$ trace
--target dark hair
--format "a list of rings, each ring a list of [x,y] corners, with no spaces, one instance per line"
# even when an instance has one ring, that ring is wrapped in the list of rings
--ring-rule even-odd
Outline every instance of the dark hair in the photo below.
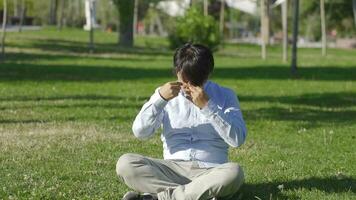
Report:
[[[175,73],[181,72],[184,79],[185,79],[195,86],[201,86],[207,80],[209,76],[212,72],[214,67],[214,59],[211,51],[208,47],[198,44],[192,44],[188,43],[183,46],[177,49],[174,55],[174,68],[173,72]]]

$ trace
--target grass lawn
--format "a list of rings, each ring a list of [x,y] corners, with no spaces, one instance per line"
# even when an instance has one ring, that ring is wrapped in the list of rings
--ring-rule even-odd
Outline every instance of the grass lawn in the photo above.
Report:
[[[129,151],[153,157],[162,158],[162,146],[158,133],[153,139],[143,142],[135,139],[131,131],[131,123],[143,104],[158,86],[175,78],[171,75],[172,51],[167,48],[167,41],[157,38],[137,38],[134,49],[116,48],[117,34],[99,32],[95,33],[96,49],[95,54],[87,54],[88,33],[73,29],[57,30],[49,28],[39,31],[8,34],[7,60],[0,64],[0,199],[119,199],[128,189],[116,176],[115,165],[119,156]],[[246,182],[241,191],[242,199],[356,199],[356,50],[328,50],[328,57],[322,58],[320,49],[299,49],[299,79],[290,79],[289,65],[281,62],[281,48],[277,46],[268,48],[268,60],[260,60],[259,47],[247,45],[227,45],[215,54],[216,66],[212,80],[220,84],[234,89],[238,95],[248,129],[248,136],[245,144],[240,148],[230,150],[230,159],[241,164],[245,170]]]

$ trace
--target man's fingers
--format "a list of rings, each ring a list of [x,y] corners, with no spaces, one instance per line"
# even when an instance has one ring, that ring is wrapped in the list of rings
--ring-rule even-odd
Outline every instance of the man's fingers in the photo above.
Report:
[[[174,85],[175,86],[179,86],[183,85],[183,83],[178,81],[173,81],[168,83],[172,86]]]
[[[199,86],[196,86],[189,84],[189,89],[193,91],[193,92],[197,92],[203,89]]]
[[[171,86],[171,89],[174,90],[181,90],[181,87],[179,86]]]

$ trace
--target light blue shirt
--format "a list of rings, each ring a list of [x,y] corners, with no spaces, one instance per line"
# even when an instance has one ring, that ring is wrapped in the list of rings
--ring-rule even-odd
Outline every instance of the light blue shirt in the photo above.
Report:
[[[244,143],[247,132],[246,128],[235,92],[210,81],[207,81],[204,86],[204,90],[209,97],[208,105],[201,109],[195,105],[183,95],[181,91],[178,96],[172,99],[168,102],[161,97],[157,89],[148,102],[145,103],[134,121],[132,129],[135,136],[140,139],[149,139],[162,124],[163,126],[163,131],[161,135],[164,150],[163,154],[165,159],[170,159],[192,161],[197,161],[201,167],[213,167],[228,162],[228,146],[237,147]]]

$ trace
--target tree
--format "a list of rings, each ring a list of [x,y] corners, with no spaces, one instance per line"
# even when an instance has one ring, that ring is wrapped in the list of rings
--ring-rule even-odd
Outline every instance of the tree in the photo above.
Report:
[[[177,18],[175,29],[170,31],[169,36],[170,45],[173,49],[178,47],[188,42],[202,44],[207,46],[213,50],[217,50],[219,45],[221,41],[221,38],[219,34],[219,26],[217,21],[210,15],[206,16],[202,15],[201,10],[194,6],[185,12],[184,16]]]
[[[355,28],[356,26],[356,0],[353,0],[353,10],[354,18]]]
[[[269,5],[269,1],[267,0],[262,0],[261,3],[261,41],[261,55],[263,59],[266,59],[266,46],[269,42]]]
[[[203,0],[204,14],[204,16],[207,16],[208,14],[208,7],[209,5],[208,0]]]
[[[89,52],[92,53],[94,52],[94,26],[93,28],[94,23],[95,23],[93,19],[94,11],[94,3],[95,2],[91,1],[89,3],[90,19],[91,17],[89,27],[90,30],[89,31]]]
[[[297,48],[298,34],[299,16],[299,0],[294,0],[293,9],[293,36],[292,53],[291,72],[292,76],[296,77],[297,75]]]
[[[117,7],[119,14],[119,23],[120,21],[119,30],[119,45],[121,45],[127,47],[132,47],[134,42],[133,31],[133,27],[134,9],[134,5],[135,1],[131,0],[113,0],[113,1]]]
[[[326,46],[327,44],[326,35],[325,12],[325,0],[320,0],[320,11],[321,25],[322,41],[322,56],[325,56],[326,54]]]
[[[3,18],[2,29],[1,46],[1,55],[2,61],[5,60],[5,44],[6,30],[7,14],[7,0],[3,0]]]
[[[221,0],[220,13],[219,26],[219,30],[221,39],[225,38],[224,37],[224,25],[225,9],[225,0]]]
[[[50,3],[49,19],[49,24],[51,25],[55,25],[57,21],[57,12],[58,4],[58,0],[51,0]]]
[[[59,30],[61,30],[63,26],[64,18],[65,4],[65,0],[60,0],[60,12],[57,26]]]
[[[133,32],[134,38],[137,34],[137,30],[138,18],[138,8],[139,0],[135,0],[134,5],[134,12],[133,25],[134,29],[133,27]]]
[[[22,28],[26,14],[26,8],[27,10],[25,0],[21,0],[21,12],[20,16],[19,27],[18,31],[21,32],[22,32]]]
[[[288,13],[288,0],[286,0],[282,3],[281,7],[282,11],[282,21],[283,39],[283,61],[286,62],[287,62],[288,56],[287,57],[288,53],[288,20],[287,21]]]

